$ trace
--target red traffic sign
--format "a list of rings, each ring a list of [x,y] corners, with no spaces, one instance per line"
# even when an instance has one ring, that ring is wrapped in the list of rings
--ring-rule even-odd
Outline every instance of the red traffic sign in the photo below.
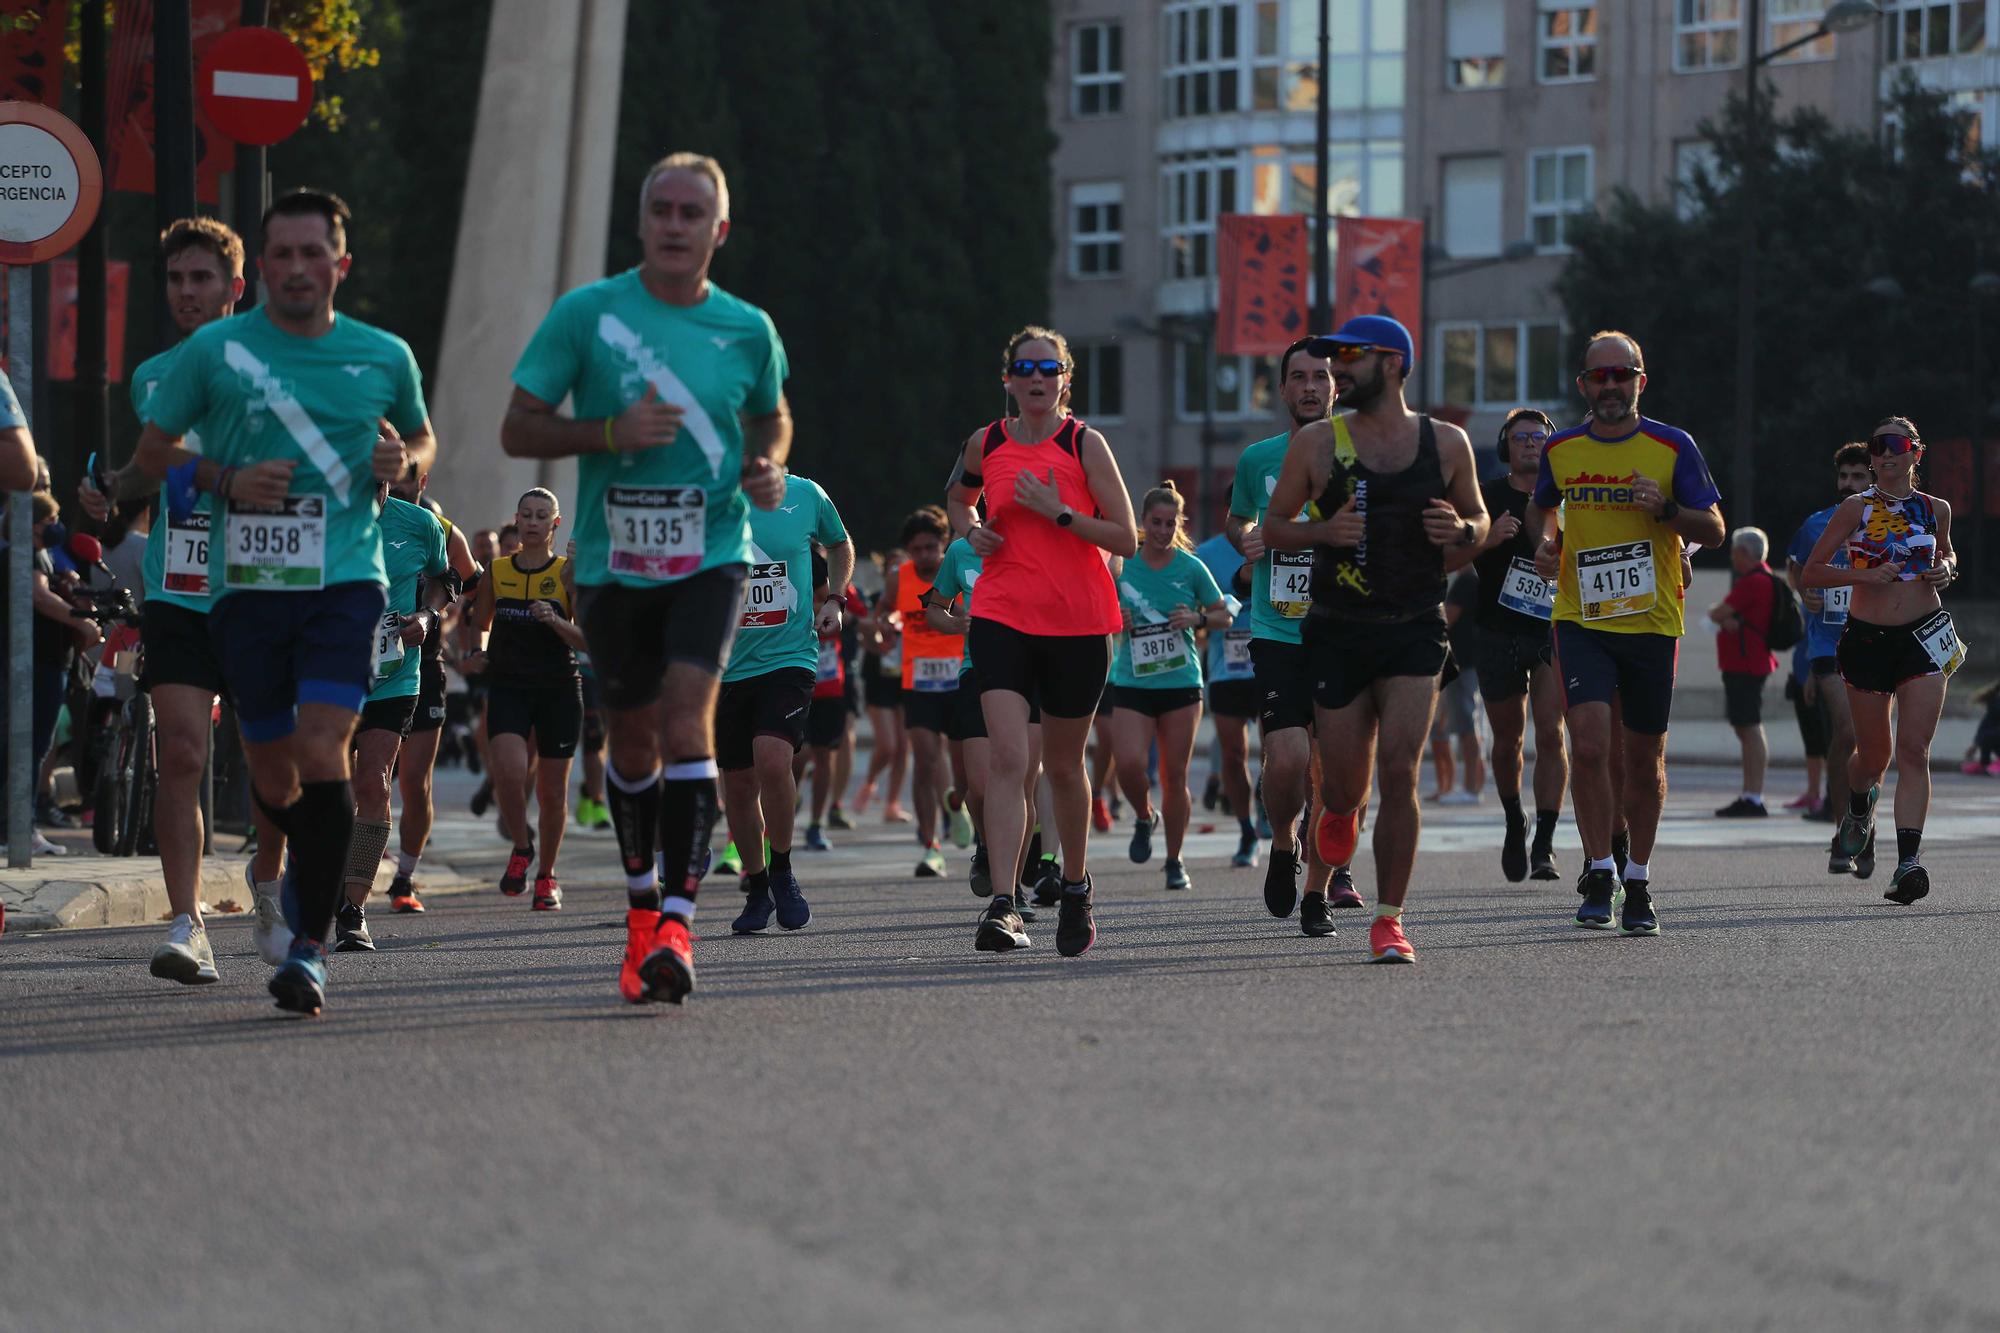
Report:
[[[226,33],[212,42],[197,72],[197,96],[202,109],[219,132],[236,143],[257,146],[275,144],[292,134],[303,124],[312,102],[314,85],[308,63],[293,42],[278,31],[264,27],[242,27]]]
[[[103,193],[102,167],[88,138],[68,117],[39,103],[0,102],[0,264],[33,265],[55,257],[75,246],[97,216]]]

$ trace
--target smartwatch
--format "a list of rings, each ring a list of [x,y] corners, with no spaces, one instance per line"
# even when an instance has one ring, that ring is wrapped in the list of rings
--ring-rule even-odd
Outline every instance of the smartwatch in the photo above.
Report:
[[[1468,520],[1463,522],[1461,529],[1461,535],[1459,543],[1461,546],[1470,545],[1476,540],[1476,525]]]
[[[1066,528],[1071,526],[1075,516],[1075,510],[1066,504],[1055,520],[1058,526]]]
[[[1656,515],[1657,520],[1663,523],[1671,522],[1682,508],[1672,497],[1666,499]]]

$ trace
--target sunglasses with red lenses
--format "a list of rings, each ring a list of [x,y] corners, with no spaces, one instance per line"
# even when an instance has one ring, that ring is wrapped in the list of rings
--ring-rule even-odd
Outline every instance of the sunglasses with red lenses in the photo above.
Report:
[[[1917,437],[1899,434],[1886,433],[1873,436],[1868,443],[1868,451],[1873,456],[1897,456],[1923,448],[1921,442]]]
[[[1588,383],[1596,385],[1629,383],[1644,373],[1642,367],[1627,365],[1615,365],[1587,368],[1581,372],[1579,378]]]

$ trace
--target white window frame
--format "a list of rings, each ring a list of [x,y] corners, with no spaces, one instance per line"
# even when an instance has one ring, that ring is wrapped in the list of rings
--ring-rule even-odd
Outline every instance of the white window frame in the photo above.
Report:
[[[1446,0],[1445,21],[1446,48],[1445,87],[1452,92],[1483,91],[1505,87],[1505,0]]]
[[[1883,62],[1889,64],[1944,58],[1953,55],[1989,52],[1996,48],[1995,35],[1990,26],[1982,26],[1979,45],[1967,53],[1960,50],[1964,37],[1957,19],[1961,12],[1958,0],[1877,0],[1885,12],[1883,20]],[[1929,55],[1926,37],[1930,22],[1930,11],[1942,11],[1945,27],[1947,51],[1942,55]],[[1919,52],[1913,56],[1904,54],[1907,18],[1917,16]],[[1990,23],[1989,15],[1982,19],[1983,24]]]
[[[1218,406],[1207,419],[1216,422],[1275,421],[1280,406],[1276,368],[1280,357],[1226,356],[1217,354],[1210,348],[1214,369],[1209,383],[1211,390],[1225,368],[1233,370],[1237,377],[1237,405],[1229,408]],[[1199,361],[1203,345],[1179,340],[1175,347],[1173,374],[1173,406],[1176,420],[1181,423],[1199,423],[1205,416],[1198,406],[1190,410],[1187,402],[1189,369]],[[1259,365],[1269,370],[1270,401],[1260,408],[1252,400]]]
[[[1590,211],[1594,204],[1594,150],[1587,145],[1546,149],[1529,153],[1526,159],[1527,236],[1535,242],[1537,254],[1561,254],[1570,251],[1566,238],[1568,216]],[[1555,159],[1559,191],[1565,161],[1578,156],[1584,161],[1585,185],[1582,199],[1578,201],[1559,199],[1553,203],[1538,201],[1535,196],[1535,179],[1537,163],[1547,159]],[[1558,238],[1554,245],[1544,245],[1536,236],[1536,220],[1545,217],[1556,217]]]
[[[1690,74],[1741,68],[1743,55],[1742,37],[1745,0],[1673,0],[1672,70],[1676,73]],[[1708,58],[1701,64],[1686,63],[1683,58],[1683,39],[1689,36],[1704,37],[1703,49]],[[1727,32],[1736,34],[1736,54],[1727,61],[1716,60],[1712,55],[1718,39]],[[1714,17],[1714,11],[1730,3],[1734,3],[1734,15],[1727,18]]]
[[[1764,35],[1760,50],[1770,51],[1820,27],[1831,0],[1764,0]],[[1774,64],[1798,64],[1828,62],[1837,56],[1838,35],[1828,32],[1817,39],[1772,60]],[[1781,14],[1777,11],[1782,4],[1794,6],[1790,11]]]
[[[1488,258],[1501,256],[1505,243],[1505,210],[1506,160],[1503,154],[1470,154],[1442,159],[1440,163],[1439,194],[1441,209],[1441,240],[1449,258]],[[1461,235],[1459,210],[1453,207],[1450,178],[1452,164],[1475,162],[1489,166],[1493,177],[1491,221],[1492,245],[1468,247],[1453,243],[1452,236]]]
[[[1163,254],[1161,276],[1164,281],[1213,278],[1216,270],[1215,239],[1219,215],[1243,211],[1237,200],[1246,174],[1241,154],[1236,149],[1170,155],[1163,161],[1160,211]]]
[[[1538,0],[1536,18],[1536,80],[1539,84],[1556,86],[1592,82],[1597,78],[1596,61],[1601,5],[1594,0]],[[1553,16],[1564,13],[1580,16],[1589,30],[1557,36],[1551,32]],[[1552,52],[1564,49],[1570,53],[1572,74],[1552,77],[1548,71],[1548,59]],[[1588,52],[1591,72],[1579,74],[1574,71],[1582,55]]]
[[[1070,114],[1077,119],[1096,119],[1123,114],[1124,81],[1122,20],[1105,20],[1074,25],[1070,31],[1071,71]],[[1100,69],[1086,72],[1082,68],[1083,33],[1088,30],[1097,31]],[[1100,103],[1098,110],[1086,111],[1082,106],[1084,88],[1099,89]],[[1117,35],[1117,64],[1110,68],[1111,37]]]
[[[1089,423],[1117,424],[1124,421],[1124,345],[1114,340],[1078,342],[1072,348],[1080,378],[1090,398],[1073,405],[1077,415]],[[1108,380],[1116,381],[1117,411],[1102,411],[1102,385]],[[1118,364],[1118,375],[1109,377],[1102,375],[1103,355],[1108,352],[1115,354]]]
[[[1123,182],[1113,181],[1072,184],[1068,191],[1068,276],[1078,281],[1092,281],[1123,276]],[[1112,261],[1108,266],[1101,264],[1095,271],[1087,270],[1082,262],[1085,247],[1098,247],[1100,258],[1107,257]],[[1097,226],[1086,232],[1080,213],[1085,208],[1098,209]],[[1106,226],[1103,210],[1114,207],[1118,210],[1118,226]]]
[[[1437,350],[1432,385],[1432,402],[1483,410],[1506,410],[1516,406],[1532,405],[1561,408],[1569,402],[1558,363],[1555,381],[1545,387],[1550,393],[1539,397],[1532,395],[1530,341],[1534,331],[1553,329],[1556,337],[1556,355],[1560,358],[1567,330],[1562,320],[1525,318],[1516,320],[1447,320],[1433,325],[1433,345]],[[1511,330],[1515,333],[1517,353],[1513,391],[1496,397],[1486,397],[1486,353],[1489,331]],[[1445,350],[1450,333],[1473,332],[1475,356],[1472,368],[1475,393],[1469,402],[1446,398],[1445,387],[1449,361]]]

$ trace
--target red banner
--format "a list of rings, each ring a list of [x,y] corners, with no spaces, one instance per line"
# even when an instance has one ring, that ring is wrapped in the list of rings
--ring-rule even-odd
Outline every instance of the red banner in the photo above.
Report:
[[[0,0],[0,100],[34,102],[59,110],[63,80],[63,47],[67,26],[66,4],[59,0]]]
[[[1220,218],[1218,249],[1219,298],[1216,343],[1218,355],[1277,356],[1306,332],[1309,265],[1305,219],[1299,215],[1274,216],[1226,214]]]
[[[119,4],[116,12],[110,73],[111,149],[107,183],[114,190],[152,194],[155,182],[154,141],[154,77],[151,3]],[[197,107],[195,115],[197,200],[210,205],[220,204],[220,177],[234,166],[234,145],[216,131]],[[241,0],[192,0],[193,59],[196,65],[218,37],[238,24]]]
[[[79,276],[75,259],[60,259],[50,262],[50,285],[49,376],[54,381],[75,380],[78,352]],[[106,273],[107,337],[107,378],[110,383],[122,382],[130,270],[129,262],[109,260]]]
[[[1421,220],[1343,216],[1338,219],[1336,233],[1337,261],[1333,295],[1336,325],[1358,315],[1388,315],[1400,321],[1410,332],[1420,361],[1423,357],[1422,267],[1424,228]]]

